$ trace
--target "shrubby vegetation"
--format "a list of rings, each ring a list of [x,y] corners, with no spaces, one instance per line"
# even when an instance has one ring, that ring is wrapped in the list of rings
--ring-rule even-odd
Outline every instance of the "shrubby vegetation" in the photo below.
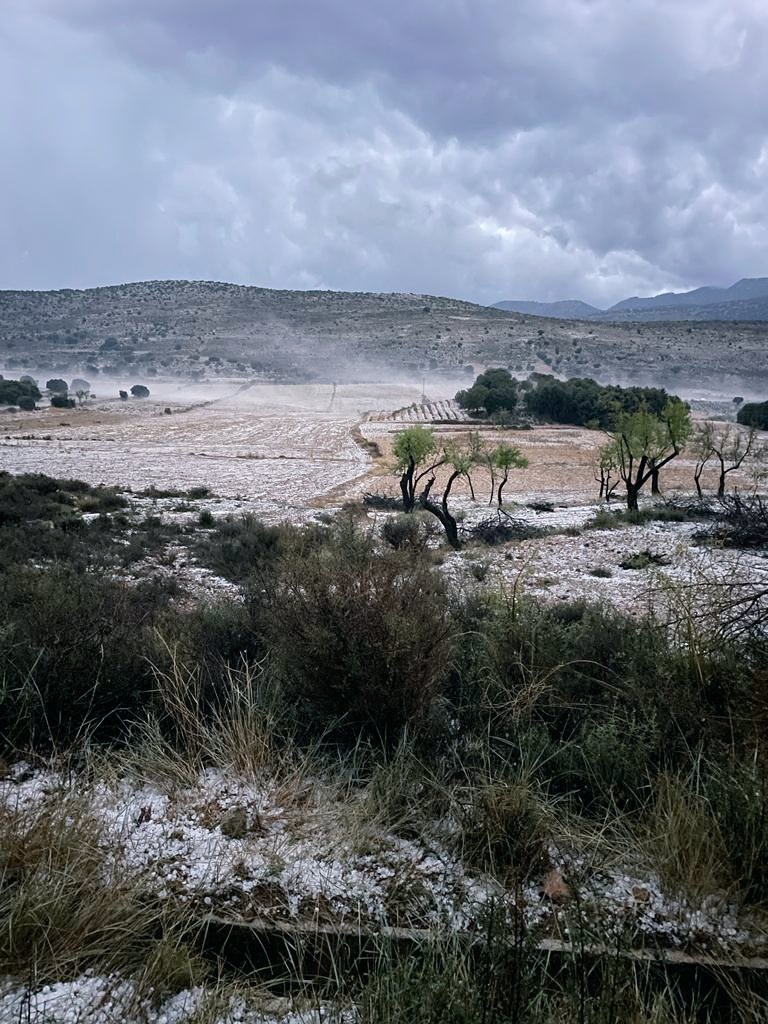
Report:
[[[192,547],[199,561],[241,584],[240,596],[178,601],[149,576],[142,584],[122,580],[119,561],[127,539],[142,555],[169,539],[156,521],[132,522],[129,539],[123,497],[111,490],[42,476],[0,477],[0,734],[4,756],[104,743],[130,747],[149,721],[170,756],[202,766],[217,755],[203,737],[225,725],[237,674],[250,664],[260,681],[247,715],[230,724],[243,757],[256,756],[263,742],[283,758],[317,757],[315,771],[338,771],[354,800],[376,801],[379,825],[403,836],[423,835],[427,817],[453,816],[452,844],[468,866],[495,874],[510,888],[546,871],[553,836],[565,834],[631,851],[651,851],[658,871],[671,892],[713,884],[740,905],[768,901],[767,638],[760,632],[725,639],[694,618],[685,624],[685,644],[676,643],[661,623],[579,601],[546,606],[519,594],[460,590],[437,572],[423,539],[424,515],[403,514],[384,546],[349,515],[310,529],[265,526],[248,517],[219,520],[173,538]],[[495,1021],[542,1020],[529,995],[485,988],[484,976],[456,951],[434,947],[435,961],[384,963],[354,996],[373,1016],[419,1022],[446,1018],[480,1024],[489,1005]],[[6,967],[23,961],[10,926],[0,944]],[[520,942],[488,943],[488,956],[524,956]],[[521,984],[536,985],[536,968],[520,960]],[[187,679],[170,703],[163,695],[167,679]],[[134,912],[123,893],[117,905],[126,916]],[[17,883],[0,879],[0,895]],[[90,523],[82,518],[87,508],[99,513]],[[640,998],[630,985],[622,999]],[[50,942],[70,933],[60,926]]]
[[[22,402],[30,403],[34,409],[34,403],[42,397],[40,390],[34,382],[0,378],[0,404],[22,406]]]

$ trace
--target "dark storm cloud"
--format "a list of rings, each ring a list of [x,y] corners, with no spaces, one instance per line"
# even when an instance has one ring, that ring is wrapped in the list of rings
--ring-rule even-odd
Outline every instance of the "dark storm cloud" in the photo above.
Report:
[[[505,296],[555,298],[572,295],[605,304],[630,293],[729,281],[743,275],[768,273],[768,132],[767,11],[762,0],[530,0],[422,0],[360,3],[340,0],[12,0],[0,36],[7,58],[0,66],[6,98],[6,156],[0,172],[6,238],[0,264],[6,286],[71,284],[154,276],[220,277],[275,286],[434,291],[489,301]]]

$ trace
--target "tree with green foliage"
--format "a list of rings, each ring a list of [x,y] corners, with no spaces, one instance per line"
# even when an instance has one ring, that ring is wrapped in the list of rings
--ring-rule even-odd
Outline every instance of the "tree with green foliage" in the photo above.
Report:
[[[442,449],[438,448],[433,429],[416,425],[400,431],[395,439],[394,452],[396,459],[396,471],[400,473],[400,485],[404,511],[411,512],[417,505],[435,516],[442,525],[449,543],[457,549],[460,545],[457,522],[449,507],[449,500],[454,483],[462,476],[469,479],[471,469],[482,458],[478,438],[470,438],[467,448],[463,448],[453,441],[447,443]],[[432,490],[436,482],[437,470],[442,467],[449,468],[449,475],[439,500],[432,498]],[[424,481],[423,491],[417,495],[417,488]]]
[[[69,387],[66,381],[60,378],[51,378],[46,383],[46,389],[53,394],[65,395],[68,393]]]
[[[457,550],[461,546],[458,534],[458,526],[455,516],[451,513],[448,503],[452,488],[456,480],[463,476],[468,477],[474,462],[472,449],[462,449],[455,442],[451,442],[444,448],[442,464],[451,468],[439,502],[431,498],[431,491],[436,479],[435,473],[431,475],[418,499],[421,507],[435,516],[442,525],[449,543]]]
[[[524,401],[529,412],[541,419],[562,423],[600,427],[611,431],[622,413],[633,413],[644,407],[655,415],[660,415],[670,397],[664,389],[634,387],[624,388],[617,385],[601,385],[591,378],[572,378],[566,381],[561,381],[550,375],[535,374],[530,378],[534,386],[525,390]]]
[[[471,412],[484,412],[488,417],[503,410],[510,412],[516,408],[518,399],[517,390],[517,382],[505,368],[491,368],[478,376],[472,387],[458,392],[455,398],[460,407]]]
[[[438,451],[433,429],[415,425],[399,432],[395,438],[394,449],[397,470],[401,473],[400,483],[404,512],[411,512],[416,505],[416,490],[421,480],[428,476],[446,460]]]
[[[497,495],[497,505],[502,508],[502,493],[509,477],[510,470],[514,468],[526,468],[529,464],[529,460],[521,453],[520,449],[505,443],[501,443],[492,451],[492,461],[494,466],[502,471],[502,478],[498,486]]]
[[[647,482],[665,466],[680,454],[692,430],[689,407],[677,398],[668,402],[660,416],[656,416],[645,406],[632,413],[625,413],[620,416],[615,429],[609,433],[610,443],[619,473],[626,487],[628,510],[638,510],[638,495]]]
[[[30,408],[34,408],[34,402],[42,397],[39,389],[33,381],[26,381],[0,378],[0,405],[17,405],[23,409],[22,399],[28,408],[30,400],[32,404]]]
[[[746,403],[742,405],[737,414],[737,422],[741,425],[753,427],[759,430],[768,430],[768,400],[760,403]]]

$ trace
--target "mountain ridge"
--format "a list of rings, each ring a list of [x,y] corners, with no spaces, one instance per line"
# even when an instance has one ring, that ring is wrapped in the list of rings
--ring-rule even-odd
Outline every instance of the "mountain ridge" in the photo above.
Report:
[[[492,308],[550,318],[585,319],[602,321],[695,320],[768,320],[768,277],[741,278],[729,287],[704,286],[685,292],[665,292],[649,297],[632,296],[602,310],[587,303],[571,299],[545,303],[522,300],[503,300],[494,304]]]

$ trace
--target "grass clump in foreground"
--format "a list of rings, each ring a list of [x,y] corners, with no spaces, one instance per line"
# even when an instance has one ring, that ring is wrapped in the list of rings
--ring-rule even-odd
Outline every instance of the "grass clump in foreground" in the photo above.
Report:
[[[708,622],[696,622],[679,646],[659,621],[630,619],[605,607],[577,602],[546,606],[521,597],[460,592],[442,577],[419,542],[387,548],[347,519],[305,531],[235,519],[218,523],[200,542],[199,555],[241,583],[237,598],[173,602],[161,591],[120,581],[97,556],[86,570],[74,548],[53,566],[42,559],[36,532],[26,532],[19,558],[10,553],[0,585],[0,728],[6,761],[70,749],[80,779],[121,772],[174,785],[190,785],[209,766],[235,778],[268,776],[301,799],[323,786],[345,810],[346,827],[363,847],[386,833],[446,849],[476,876],[492,875],[505,892],[516,893],[554,870],[558,850],[576,850],[584,877],[563,878],[564,889],[579,894],[591,867],[628,864],[661,880],[664,890],[688,900],[715,900],[755,914],[768,900],[768,681],[765,637],[758,632],[712,643]],[[52,794],[39,810],[4,806],[0,899],[0,971],[20,977],[63,978],[88,968],[144,978],[142,991],[209,983],[224,1000],[254,979],[215,980],[216,971],[199,958],[194,924],[172,899],[161,913],[140,880],[118,870],[86,800]],[[381,947],[374,970],[345,987],[338,980],[322,993],[357,1005],[361,1020],[380,1021],[681,1021],[691,1018],[670,990],[641,984],[623,960],[592,974],[578,952],[557,971],[544,972],[523,921],[489,917],[480,953],[437,934],[418,956],[404,959]],[[603,943],[616,950],[641,940],[629,919],[617,928],[586,917],[575,903],[568,911],[578,943]]]

